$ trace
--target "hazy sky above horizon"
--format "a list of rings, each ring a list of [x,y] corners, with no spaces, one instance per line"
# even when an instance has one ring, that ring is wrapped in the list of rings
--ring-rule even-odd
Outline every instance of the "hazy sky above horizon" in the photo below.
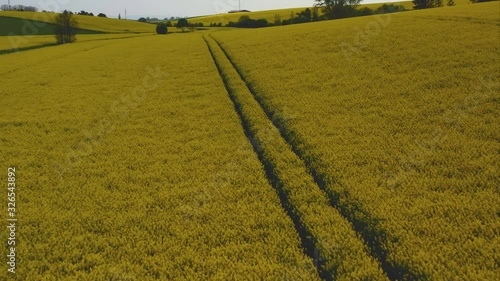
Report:
[[[83,10],[96,14],[103,12],[109,17],[117,18],[119,13],[123,17],[126,8],[128,18],[137,18],[141,16],[157,17],[162,18],[173,16],[187,17],[225,13],[230,10],[238,9],[239,3],[241,1],[241,9],[254,11],[296,7],[308,7],[314,4],[314,0],[184,0],[180,1],[170,0],[124,0],[120,1],[102,0],[11,0],[11,5],[19,5],[34,6],[42,10],[47,10],[59,12],[64,10],[77,11]],[[361,3],[391,2],[395,0],[365,0]],[[0,0],[0,4],[7,4],[9,0]]]

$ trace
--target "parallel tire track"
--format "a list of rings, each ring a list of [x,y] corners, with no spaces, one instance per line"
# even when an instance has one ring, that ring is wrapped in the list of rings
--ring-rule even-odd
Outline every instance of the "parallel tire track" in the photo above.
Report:
[[[329,200],[330,205],[338,210],[341,215],[351,224],[353,228],[368,246],[371,256],[379,262],[388,278],[391,280],[418,280],[422,278],[426,278],[425,274],[416,272],[408,265],[395,260],[389,260],[389,251],[387,247],[390,237],[388,232],[384,228],[380,226],[380,220],[372,216],[361,203],[351,196],[346,188],[341,192],[337,192],[327,187],[330,181],[328,175],[322,174],[317,171],[312,160],[305,157],[305,153],[298,148],[301,141],[297,133],[286,126],[286,121],[281,117],[276,115],[272,107],[266,103],[265,99],[254,90],[252,86],[242,73],[241,69],[236,65],[227,51],[216,39],[209,35],[215,42],[222,51],[249,91],[261,109],[264,111],[267,118],[279,132],[281,137],[292,150],[297,157],[304,163],[307,168],[307,173],[313,178],[314,182],[322,191],[326,193]]]
[[[204,37],[205,41],[237,112],[241,119],[243,127],[248,138],[265,169],[269,180],[280,196],[283,207],[291,218],[302,241],[304,251],[313,261],[321,278],[325,280],[350,280],[355,279],[384,280],[388,279],[377,260],[369,255],[369,250],[353,229],[351,224],[334,208],[330,204],[328,197],[318,186],[308,172],[304,162],[293,152],[291,148],[281,136],[279,129],[273,124],[254,97],[246,83],[232,63],[216,41],[210,37]]]

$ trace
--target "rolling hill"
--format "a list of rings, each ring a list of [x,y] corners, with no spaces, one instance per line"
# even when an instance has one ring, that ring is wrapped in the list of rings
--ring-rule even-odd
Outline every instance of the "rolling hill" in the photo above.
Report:
[[[109,18],[104,18],[88,16],[74,15],[79,25],[79,30],[85,30],[80,33],[151,33],[155,32],[155,25],[144,23],[132,20],[121,20]],[[0,31],[4,30],[3,34],[7,28],[11,28],[14,30],[21,30],[25,24],[24,20],[22,23],[15,19],[27,20],[33,26],[37,27],[41,25],[36,22],[41,22],[50,23],[55,15],[55,13],[33,12],[0,11],[0,22],[3,27]],[[46,35],[48,31],[48,27],[43,28],[39,28],[40,35]],[[12,27],[4,27],[8,24],[15,25]],[[32,36],[37,34],[28,34]]]
[[[295,14],[301,12],[308,7],[303,7],[301,8],[294,8],[286,9],[270,10],[250,12],[234,13],[228,13],[222,10],[220,14],[195,17],[189,18],[189,21],[198,23],[200,22],[205,25],[209,25],[212,23],[221,23],[224,25],[231,21],[233,22],[237,22],[241,16],[248,16],[254,19],[265,19],[269,22],[274,22],[275,15],[279,15],[282,20],[289,19],[293,13],[294,17]],[[412,10],[414,5],[411,1],[402,1],[400,2],[391,2],[386,4],[398,5],[402,5],[408,10]],[[385,3],[376,3],[374,4],[362,4],[358,6],[358,9],[367,8],[375,10],[379,7]],[[469,0],[456,0],[455,3],[459,5],[469,4]]]

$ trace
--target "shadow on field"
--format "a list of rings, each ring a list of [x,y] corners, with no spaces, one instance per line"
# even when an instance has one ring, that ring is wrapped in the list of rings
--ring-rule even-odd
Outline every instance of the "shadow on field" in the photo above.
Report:
[[[26,47],[13,49],[5,50],[0,50],[0,55],[2,55],[19,52],[24,51],[33,50],[42,48],[47,47],[59,45],[56,43],[48,43],[46,44],[41,45]]]

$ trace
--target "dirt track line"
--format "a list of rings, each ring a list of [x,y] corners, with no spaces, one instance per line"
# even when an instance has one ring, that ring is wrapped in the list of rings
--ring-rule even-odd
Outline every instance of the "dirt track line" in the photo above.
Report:
[[[403,264],[393,260],[389,260],[389,251],[387,247],[390,237],[387,231],[379,225],[380,220],[372,216],[360,202],[350,196],[347,187],[343,193],[334,191],[328,187],[328,176],[320,173],[316,170],[313,161],[307,158],[301,150],[297,148],[300,141],[297,133],[293,131],[285,125],[287,121],[275,115],[271,107],[265,103],[265,99],[255,91],[240,69],[235,63],[224,47],[214,37],[208,35],[215,41],[247,87],[269,120],[278,130],[281,136],[300,160],[305,163],[308,172],[313,178],[315,183],[322,191],[326,193],[332,207],[336,208],[345,219],[350,222],[353,228],[359,235],[370,249],[370,255],[380,263],[384,272],[390,280],[420,280],[426,274],[414,272],[407,264]],[[295,136],[294,139],[289,136]]]
[[[282,207],[286,212],[288,216],[292,219],[295,228],[301,240],[303,251],[308,256],[314,261],[315,260],[314,251],[314,241],[310,238],[310,234],[305,230],[296,213],[294,213],[288,201],[283,189],[278,187],[274,179],[273,181],[272,168],[267,165],[258,143],[256,142],[255,137],[252,133],[248,122],[241,112],[241,104],[238,103],[221,67],[214,53],[212,48],[205,37],[203,37],[208,47],[213,60],[224,83],[226,89],[237,113],[241,121],[246,136],[249,142],[251,143],[254,150],[260,161],[264,166],[267,178],[278,193]],[[319,275],[326,280],[331,280],[331,278],[326,278],[320,268],[317,262],[313,262],[316,266]]]
[[[356,234],[351,225],[335,208],[331,206],[327,196],[314,181],[313,177],[308,172],[305,163],[292,150],[280,133],[278,127],[274,126],[252,93],[246,82],[241,76],[221,47],[213,38],[208,39],[204,37],[206,43],[222,78],[237,112],[240,117],[247,136],[264,166],[269,180],[278,192],[284,208],[293,221],[301,239],[305,254],[312,258],[321,278],[325,280],[336,280],[340,274],[344,277],[349,275],[348,271],[357,271],[361,266],[373,270],[366,274],[370,280],[388,280],[387,276],[383,272],[377,260],[370,256],[369,250],[363,242]],[[221,59],[214,54],[215,48],[219,49]],[[227,67],[221,67],[222,60],[227,61]],[[340,260],[340,256],[348,256]],[[213,41],[214,47],[208,42]]]

